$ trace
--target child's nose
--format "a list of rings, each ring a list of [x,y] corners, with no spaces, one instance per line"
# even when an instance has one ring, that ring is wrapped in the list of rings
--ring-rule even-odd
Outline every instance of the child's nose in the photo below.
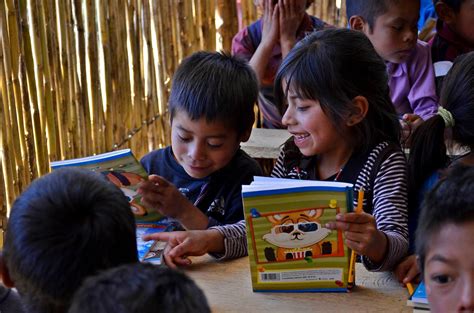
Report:
[[[416,41],[417,37],[418,36],[417,31],[410,29],[405,32],[404,40],[407,42],[411,42]]]
[[[290,107],[288,107],[285,112],[282,118],[282,124],[286,126],[290,125],[294,123],[293,118],[292,112]]]
[[[474,275],[471,275],[470,280],[465,282],[462,287],[462,290],[460,296],[460,301],[458,310],[459,312],[470,311],[468,312],[474,311]]]
[[[203,146],[202,144],[197,143],[195,144],[190,146],[188,151],[188,155],[194,160],[202,160],[206,158],[206,150]]]

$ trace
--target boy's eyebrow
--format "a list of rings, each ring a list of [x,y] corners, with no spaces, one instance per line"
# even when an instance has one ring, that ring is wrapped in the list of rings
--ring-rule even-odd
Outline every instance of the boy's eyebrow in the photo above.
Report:
[[[397,18],[390,19],[389,18],[388,23],[410,23],[414,21],[410,21],[403,17],[395,17]],[[418,20],[417,18],[416,23]]]
[[[454,265],[455,262],[456,264],[455,260],[450,260],[443,256],[439,254],[436,254],[430,258],[427,262],[427,264],[433,262],[439,262],[446,263],[452,265]]]
[[[227,134],[225,133],[221,133],[223,134],[217,134],[205,137],[208,138],[218,138],[218,139],[227,137]],[[183,132],[192,133],[190,134],[194,133],[192,131],[187,129],[180,125],[175,126],[180,130],[185,131]]]

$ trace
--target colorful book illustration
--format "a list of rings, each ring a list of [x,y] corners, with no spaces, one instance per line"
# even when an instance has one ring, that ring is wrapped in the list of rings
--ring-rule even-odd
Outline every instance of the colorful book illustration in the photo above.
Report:
[[[146,223],[137,223],[136,235],[138,256],[139,260],[142,262],[152,263],[157,265],[162,264],[162,254],[166,246],[166,242],[154,240],[149,241],[145,241],[141,238],[145,235],[176,230],[179,226],[179,224],[167,218],[164,218],[158,222]]]
[[[414,307],[414,311],[421,312],[428,312],[430,311],[424,282],[422,281],[417,287],[411,297],[408,299],[407,304],[409,306]]]
[[[308,181],[262,177],[255,177],[251,185],[242,185],[242,192],[247,230],[247,238],[253,291],[293,291],[298,292],[321,291],[344,292],[348,290],[348,278],[350,251],[344,244],[344,236],[342,231],[332,231],[324,227],[327,222],[334,221],[337,214],[352,211],[353,201],[353,185],[339,182]]]
[[[141,201],[141,196],[137,193],[138,185],[147,179],[148,175],[139,161],[135,158],[130,149],[119,150],[87,157],[60,161],[51,162],[51,167],[53,170],[61,167],[79,167],[88,169],[101,174],[114,184],[119,187],[128,199],[133,213],[137,222],[148,222],[161,220],[162,216],[155,210],[145,207]]]

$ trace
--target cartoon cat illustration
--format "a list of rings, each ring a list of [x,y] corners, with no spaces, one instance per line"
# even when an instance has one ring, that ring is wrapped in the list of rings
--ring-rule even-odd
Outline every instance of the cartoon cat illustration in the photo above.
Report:
[[[278,247],[276,257],[272,251],[269,251],[270,248],[265,249],[265,254],[268,261],[282,261],[292,259],[303,259],[309,257],[313,258],[322,254],[321,246],[320,242],[329,235],[331,231],[321,226],[319,218],[323,213],[325,209],[310,209],[302,211],[270,215],[265,217],[272,223],[271,232],[264,235],[263,240]]]

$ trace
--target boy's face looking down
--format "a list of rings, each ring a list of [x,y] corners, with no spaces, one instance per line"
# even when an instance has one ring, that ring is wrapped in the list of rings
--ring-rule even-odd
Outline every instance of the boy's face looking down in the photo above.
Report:
[[[386,61],[394,63],[401,63],[405,62],[413,51],[417,41],[417,24],[419,17],[419,13],[420,5],[419,1],[409,0],[402,0],[397,3],[390,3],[387,11],[375,18],[372,30],[367,22],[363,23],[362,30],[370,40],[378,54]],[[350,27],[354,28],[352,22]]]
[[[224,167],[231,161],[239,147],[241,139],[236,130],[229,129],[224,122],[217,121],[209,122],[203,117],[198,120],[191,120],[188,114],[182,110],[177,110],[174,115],[171,124],[171,138],[172,148],[174,156],[177,161],[191,177],[199,179],[206,177]]]
[[[450,223],[446,225],[432,236],[427,246],[427,251],[424,263],[424,279],[431,312],[462,312],[467,311],[472,312],[474,309],[474,221],[458,224]]]

